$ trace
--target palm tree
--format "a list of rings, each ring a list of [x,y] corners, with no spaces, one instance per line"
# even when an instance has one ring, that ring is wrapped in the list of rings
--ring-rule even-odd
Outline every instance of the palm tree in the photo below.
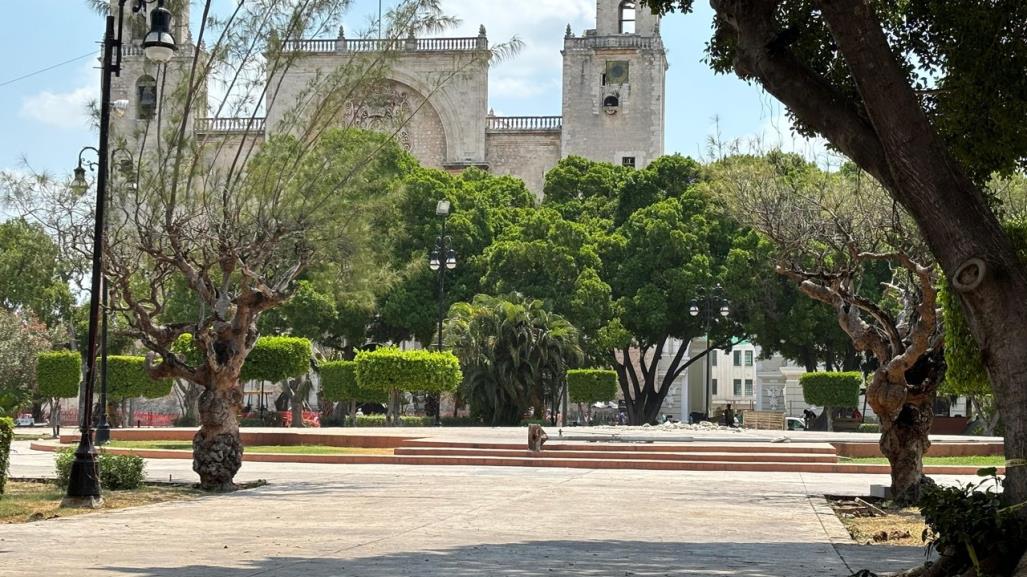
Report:
[[[450,310],[444,332],[446,342],[460,359],[464,375],[462,394],[481,417],[491,425],[517,425],[528,408],[534,408],[537,417],[543,415],[547,396],[553,399],[561,389],[567,369],[581,362],[583,355],[577,331],[566,319],[545,309],[543,302],[514,295],[507,299],[478,294],[471,303],[456,303]]]

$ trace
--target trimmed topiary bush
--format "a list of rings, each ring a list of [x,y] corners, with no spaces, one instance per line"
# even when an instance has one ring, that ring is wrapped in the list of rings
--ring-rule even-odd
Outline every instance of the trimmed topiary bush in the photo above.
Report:
[[[858,406],[859,391],[863,381],[861,372],[813,372],[803,374],[800,378],[804,399],[807,404],[818,406],[840,408],[854,408]]]
[[[880,424],[876,423],[861,423],[858,427],[858,432],[867,433],[880,433]]]
[[[0,417],[0,497],[4,494],[9,465],[10,446],[14,435],[14,420],[8,417]]]
[[[49,398],[65,398],[77,396],[82,377],[81,372],[81,357],[79,353],[72,351],[54,351],[37,354],[36,378],[39,394]]]
[[[108,395],[111,400],[117,401],[134,398],[143,397],[153,399],[170,395],[173,382],[171,379],[154,380],[149,375],[146,369],[146,358],[141,356],[108,356]]]
[[[114,455],[101,452],[97,457],[100,474],[100,486],[106,490],[129,490],[138,488],[143,482],[145,475],[145,462],[141,457],[130,455]],[[56,454],[56,464],[57,484],[65,489],[68,485],[72,464],[75,458],[74,449],[65,449]]]
[[[384,391],[396,390],[439,393],[454,391],[462,380],[462,375],[457,357],[449,352],[435,352],[423,350],[409,351],[401,351],[395,348],[381,348],[374,351],[362,351],[357,354],[356,363],[356,374],[358,386],[362,389],[370,389]]]
[[[309,371],[312,352],[310,339],[292,337],[274,336],[272,337],[259,337],[245,361],[240,377],[242,381],[256,380],[260,381],[279,382],[304,375]]]
[[[384,390],[359,387],[356,376],[356,361],[339,360],[321,363],[319,368],[322,393],[326,400],[335,402],[348,401],[378,402],[383,403],[387,401],[388,394]]]
[[[609,402],[616,397],[618,386],[617,375],[615,371],[602,369],[575,369],[567,371],[567,382],[570,401],[590,404],[598,402]]]

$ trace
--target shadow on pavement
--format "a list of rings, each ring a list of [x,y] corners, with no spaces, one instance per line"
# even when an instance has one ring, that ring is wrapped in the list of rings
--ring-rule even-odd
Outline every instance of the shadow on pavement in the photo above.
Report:
[[[185,565],[177,567],[129,567],[109,566],[96,568],[105,574],[119,574],[146,577],[515,577],[601,576],[606,577],[693,577],[729,575],[747,577],[802,577],[847,576],[861,568],[883,573],[907,569],[923,562],[923,548],[912,547],[843,545],[839,548],[845,563],[830,544],[793,543],[657,543],[613,540],[599,541],[560,541],[556,540],[466,546],[434,550],[391,553],[367,557],[345,558],[346,551],[364,544],[344,545],[322,557],[268,557],[216,565]]]

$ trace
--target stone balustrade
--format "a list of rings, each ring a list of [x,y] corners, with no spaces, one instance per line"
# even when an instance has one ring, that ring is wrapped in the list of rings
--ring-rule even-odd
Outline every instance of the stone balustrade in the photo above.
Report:
[[[562,116],[487,116],[487,130],[492,131],[559,131],[562,127]]]

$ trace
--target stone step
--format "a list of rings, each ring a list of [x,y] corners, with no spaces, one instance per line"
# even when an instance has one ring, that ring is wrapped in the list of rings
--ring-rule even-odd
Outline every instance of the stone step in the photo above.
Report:
[[[771,453],[836,455],[835,447],[827,443],[701,443],[674,444],[652,443],[569,443],[551,439],[544,447],[546,451],[588,451],[593,452],[608,451],[612,452],[673,453],[707,452],[730,453]],[[440,441],[414,439],[404,441],[401,447],[472,449],[524,449],[527,444]]]
[[[654,452],[595,450],[551,450],[548,445],[542,453],[533,453],[523,448],[486,449],[468,448],[401,447],[395,449],[395,455],[413,456],[513,457],[555,459],[637,460],[666,461],[698,461],[751,462],[804,462],[837,463],[837,456],[830,454],[808,453],[764,453],[754,450],[744,453],[735,451],[723,452],[712,448],[708,451],[671,452],[667,451]]]

